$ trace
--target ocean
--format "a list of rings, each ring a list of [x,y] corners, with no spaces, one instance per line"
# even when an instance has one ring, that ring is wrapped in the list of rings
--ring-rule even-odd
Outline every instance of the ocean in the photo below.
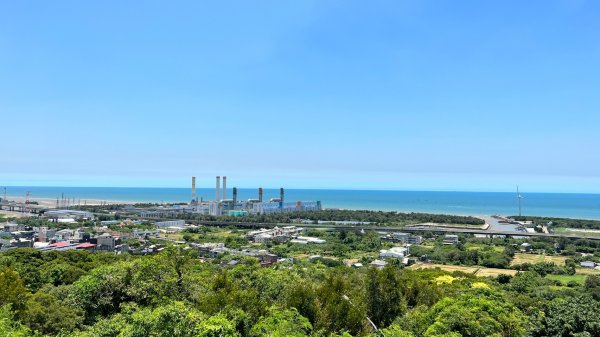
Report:
[[[497,214],[509,216],[518,214],[518,204],[516,193],[494,192],[451,192],[415,191],[347,190],[285,189],[285,197],[286,201],[309,200],[320,200],[324,208],[332,208],[434,213],[487,216]],[[148,188],[96,187],[32,187],[15,186],[7,188],[7,195],[22,197],[29,191],[32,199],[39,198],[57,198],[64,194],[65,198],[81,200],[82,205],[86,199],[110,201],[153,202],[188,202],[191,198],[191,188]],[[526,215],[596,219],[600,220],[600,194],[552,193],[530,193],[522,192],[522,214]],[[215,199],[215,189],[201,188],[197,190],[198,198],[206,200]],[[257,189],[238,189],[238,199],[257,198]],[[264,200],[279,196],[279,189],[264,189]],[[227,196],[231,198],[231,188]]]

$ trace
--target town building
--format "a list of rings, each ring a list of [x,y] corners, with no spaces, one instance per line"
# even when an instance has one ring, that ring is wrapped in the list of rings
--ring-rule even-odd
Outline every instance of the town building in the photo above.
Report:
[[[523,252],[530,252],[532,248],[532,245],[529,243],[525,242],[520,245],[520,250]]]
[[[318,238],[312,237],[299,236],[289,241],[290,243],[307,244],[322,244],[326,243],[326,240]]]
[[[95,249],[98,251],[113,252],[115,248],[115,239],[112,235],[108,233],[105,233],[97,237],[97,245]]]
[[[457,235],[446,234],[444,237],[443,242],[443,244],[448,245],[452,245],[457,244],[459,243],[459,239]]]
[[[165,229],[169,227],[185,227],[185,220],[173,220],[169,221],[160,221],[155,223],[157,229]]]
[[[380,258],[382,259],[395,258],[399,259],[403,259],[409,255],[409,248],[407,247],[393,247],[388,250],[381,250],[380,253]]]
[[[295,226],[286,226],[284,227],[276,227],[269,229],[261,229],[254,231],[249,232],[246,237],[256,243],[267,243],[272,242],[281,243],[289,241],[303,231],[303,229]]]
[[[75,210],[50,210],[43,213],[46,218],[57,220],[62,219],[71,219],[80,220],[82,219],[93,220],[95,215],[91,212]]]
[[[593,269],[598,265],[595,262],[591,261],[584,261],[580,263],[580,266],[583,268]]]
[[[378,269],[383,269],[388,263],[386,261],[380,260],[375,260],[371,262],[370,265]]]

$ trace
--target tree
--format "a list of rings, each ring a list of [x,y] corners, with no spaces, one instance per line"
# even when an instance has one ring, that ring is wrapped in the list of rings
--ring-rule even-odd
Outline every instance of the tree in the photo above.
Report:
[[[364,330],[366,322],[366,309],[362,301],[353,302],[352,299],[360,299],[358,294],[351,292],[351,287],[348,279],[343,274],[334,273],[327,276],[317,291],[317,295],[319,312],[316,324],[317,328],[326,330],[332,332],[348,331],[353,334],[357,334]]]
[[[367,295],[367,314],[377,327],[383,327],[387,326],[397,317],[402,315],[406,309],[406,301],[402,295],[398,271],[392,266],[388,266],[380,271],[375,268],[370,268],[368,272],[366,281],[367,287],[366,291]]]
[[[588,296],[581,296],[579,297],[566,299],[558,298],[552,301],[548,307],[542,320],[540,325],[537,326],[532,335],[536,337],[589,336],[600,336],[600,302]]]
[[[205,317],[202,313],[190,307],[182,302],[173,302],[158,307],[154,309],[144,308],[135,310],[131,315],[130,322],[127,327],[123,330],[122,335],[132,337],[156,336],[173,337],[193,337],[198,336],[200,329],[200,324]]]
[[[17,272],[14,269],[6,267],[0,270],[0,306],[11,305],[13,309],[18,311],[23,309],[28,295],[28,292]]]
[[[219,315],[212,316],[208,319],[199,324],[199,331],[197,337],[239,337],[240,335],[236,330],[234,322],[230,320],[223,314],[217,314]]]
[[[397,325],[393,325],[389,327],[390,328],[380,330],[377,335],[377,337],[414,337],[414,335],[410,332],[403,330],[399,327]]]
[[[426,337],[449,336],[494,337],[518,337],[525,336],[525,327],[526,317],[515,307],[507,303],[502,297],[485,289],[471,291],[456,298],[446,298],[434,305],[427,313],[426,318],[429,325],[422,336]]]
[[[117,312],[119,309],[120,304],[128,300],[127,289],[130,281],[131,267],[131,262],[123,262],[97,268],[81,278],[72,285],[71,291],[68,296],[68,300],[73,306],[84,310],[87,323],[95,321],[100,316],[108,316]]]
[[[308,318],[310,322],[314,324],[316,322],[318,310],[317,303],[316,292],[312,283],[310,282],[304,281],[293,284],[295,285],[290,288],[287,297],[287,303],[288,307],[296,308],[301,315]]]
[[[309,335],[312,330],[312,326],[308,319],[299,314],[295,308],[289,309],[283,309],[275,307],[271,307],[269,310],[268,315],[260,318],[258,322],[254,325],[250,332],[250,337],[261,337],[265,336],[274,337],[300,337]]]
[[[22,322],[34,331],[38,331],[44,334],[56,335],[61,332],[70,332],[76,328],[83,320],[82,313],[74,309],[67,305],[60,303],[55,297],[40,290],[31,296],[27,300],[25,308],[20,315]]]
[[[38,334],[34,333],[14,319],[14,316],[10,309],[10,305],[5,305],[0,307],[0,337],[27,337],[38,336]]]

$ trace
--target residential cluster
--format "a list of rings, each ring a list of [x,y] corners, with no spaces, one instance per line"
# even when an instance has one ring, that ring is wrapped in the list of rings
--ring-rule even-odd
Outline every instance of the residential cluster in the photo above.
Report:
[[[268,229],[263,228],[258,230],[252,231],[246,234],[246,238],[256,243],[283,243],[287,242],[303,244],[323,244],[327,241],[319,238],[304,236],[299,236],[304,230],[304,228],[294,226],[285,226],[283,227],[276,227]]]
[[[21,224],[8,223],[0,227],[2,230],[0,233],[0,250],[6,250],[16,248],[34,248],[43,251],[83,250],[94,251],[113,252],[120,247],[121,237],[113,235],[106,227],[95,227],[96,234],[95,235],[83,228],[73,229],[63,229],[59,230],[43,226],[38,227],[32,226],[26,226]]]
[[[5,250],[17,248],[33,248],[43,251],[85,250],[95,252],[115,252],[119,253],[126,252],[143,254],[160,251],[161,247],[154,245],[134,249],[123,243],[124,239],[132,239],[143,240],[151,238],[158,238],[162,234],[173,233],[198,226],[186,224],[184,220],[155,222],[155,229],[136,229],[125,231],[111,229],[109,226],[125,227],[142,224],[141,221],[123,220],[125,221],[112,220],[108,221],[101,221],[99,226],[81,227],[74,229],[58,229],[45,226],[28,226],[16,223],[6,223],[0,226],[0,250]],[[74,223],[78,220],[94,220],[94,215],[89,212],[66,210],[56,210],[44,215],[48,221],[62,223]]]

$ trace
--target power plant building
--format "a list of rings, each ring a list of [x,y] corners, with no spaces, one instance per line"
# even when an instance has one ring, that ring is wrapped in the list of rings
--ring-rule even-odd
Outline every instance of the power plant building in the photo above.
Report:
[[[223,175],[222,180],[223,185],[221,187],[221,176],[216,176],[215,200],[206,202],[198,202],[196,196],[196,179],[192,176],[192,203],[190,206],[190,211],[195,213],[208,214],[215,216],[226,215],[224,214],[240,216],[247,213],[256,214],[265,214],[289,212],[304,211],[317,211],[322,209],[321,201],[302,201],[286,202],[285,197],[284,188],[279,189],[279,198],[272,198],[268,201],[263,201],[263,188],[258,188],[258,199],[250,199],[243,201],[238,200],[238,190],[234,186],[232,190],[232,198],[228,200],[227,181],[227,177]]]

